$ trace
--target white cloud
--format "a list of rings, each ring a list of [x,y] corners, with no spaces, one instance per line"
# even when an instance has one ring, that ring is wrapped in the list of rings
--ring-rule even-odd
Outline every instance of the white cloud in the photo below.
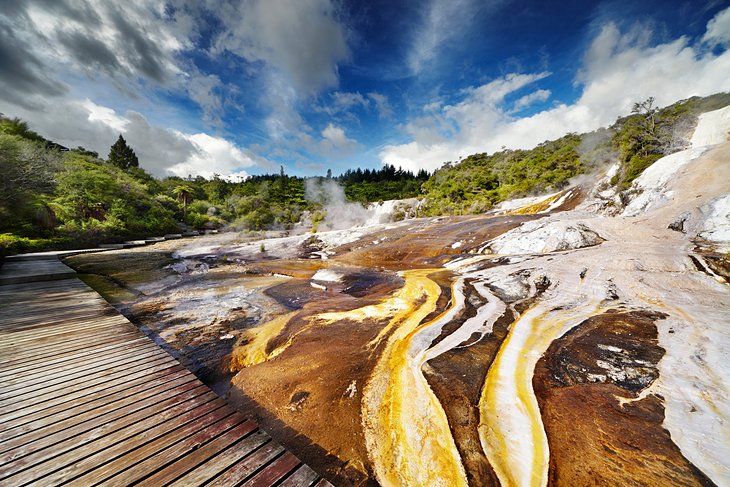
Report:
[[[424,106],[424,113],[403,127],[412,140],[404,144],[387,146],[379,153],[382,162],[414,170],[421,168],[433,170],[446,161],[477,152],[494,152],[504,146],[511,148],[528,148],[546,140],[557,138],[569,132],[587,132],[613,123],[618,116],[628,113],[633,103],[654,96],[660,107],[694,95],[702,96],[730,90],[730,50],[716,55],[699,46],[693,46],[685,36],[666,43],[651,45],[651,31],[639,25],[623,34],[615,24],[609,23],[602,28],[587,51],[576,81],[583,89],[580,98],[571,105],[562,104],[528,117],[515,118],[504,104],[505,96],[544,77],[546,73],[509,75],[466,91],[462,100],[454,105],[443,106],[431,104]],[[718,39],[721,24],[730,10],[726,9],[707,24],[711,39]],[[539,90],[525,96],[537,96]]]
[[[257,165],[256,156],[249,152],[239,148],[227,140],[202,133],[188,135],[177,132],[178,136],[190,142],[196,150],[183,162],[174,165],[167,170],[178,176],[184,177],[188,175],[200,175],[210,179],[215,173],[226,179],[246,178],[248,174],[244,169]]]
[[[372,100],[375,104],[379,117],[382,119],[391,117],[393,115],[393,111],[391,107],[387,96],[383,94],[376,92],[368,92],[368,98]]]
[[[105,158],[112,144],[121,133],[139,157],[141,167],[159,177],[174,175],[185,177],[191,174],[209,177],[216,173],[224,177],[247,176],[246,169],[256,166],[270,170],[272,163],[248,150],[222,138],[203,133],[188,134],[151,124],[142,114],[131,111],[122,116],[110,108],[98,105],[89,100],[80,100],[67,100],[48,104],[41,110],[12,107],[13,113],[30,123],[31,128],[49,139],[71,148],[82,146],[98,152],[101,158]],[[0,112],[7,108],[0,101]]]
[[[330,123],[322,130],[321,134],[323,139],[320,144],[322,153],[329,157],[338,156],[346,156],[352,154],[360,145],[354,140],[347,137],[343,129]]]
[[[119,132],[125,131],[128,121],[117,115],[113,109],[95,104],[88,98],[78,104],[88,111],[88,121],[93,123],[98,122],[111,128]]]
[[[326,87],[335,86],[338,81],[337,65],[349,57],[345,27],[338,21],[336,7],[331,0],[313,0],[304,2],[299,0],[245,0],[223,6],[220,18],[226,29],[216,43],[215,52],[227,50],[251,62],[261,61],[280,72],[291,86],[301,95],[308,95]]]
[[[729,8],[719,13],[708,22],[706,32],[702,40],[712,45],[722,44],[727,45],[730,41],[730,8]]]
[[[549,99],[551,92],[551,90],[539,89],[518,99],[514,104],[513,108],[513,112],[517,112],[537,102],[543,102]]]
[[[314,107],[315,111],[326,113],[331,116],[342,114],[348,115],[354,108],[362,108],[366,109],[370,107],[370,100],[366,98],[359,92],[344,92],[336,91],[330,94],[330,103],[320,107]]]
[[[355,107],[361,106],[365,108],[369,107],[369,101],[361,94],[357,92],[352,93],[350,92],[338,92],[333,92],[333,101],[335,106],[341,111],[347,111]]]
[[[115,2],[52,1],[30,0],[0,14],[0,44],[7,47],[7,54],[0,45],[0,63],[3,67],[0,76],[0,96],[8,101],[27,100],[26,105],[42,105],[47,98],[66,95],[69,90],[59,79],[69,73],[84,74],[96,84],[108,83],[132,99],[144,93],[149,85],[186,94],[202,108],[204,122],[218,125],[222,107],[219,91],[222,85],[218,76],[202,74],[192,66],[186,66],[181,60],[181,54],[194,48],[194,41],[199,34],[194,16],[187,7],[174,9],[153,0],[128,0],[121,6]],[[12,27],[7,31],[3,28],[5,23]]]
[[[207,75],[195,72],[186,84],[189,97],[200,106],[203,111],[203,121],[207,124],[218,126],[223,125],[220,116],[223,111],[223,104],[219,93],[223,86],[220,78],[216,75]]]
[[[156,2],[144,0],[133,0],[124,3],[123,9],[113,3],[39,2],[29,2],[26,12],[36,30],[40,53],[62,64],[70,64],[80,71],[94,75],[100,71],[120,81],[123,76],[134,82],[142,77],[160,83],[170,83],[180,71],[175,58],[178,52],[191,46],[188,37],[193,32],[182,32],[175,24],[175,18],[168,16],[163,22],[164,6]]]

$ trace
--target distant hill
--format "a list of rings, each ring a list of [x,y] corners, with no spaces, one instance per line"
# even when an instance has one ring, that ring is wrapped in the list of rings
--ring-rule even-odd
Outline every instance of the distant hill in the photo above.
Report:
[[[504,200],[564,188],[576,176],[590,173],[610,162],[620,161],[620,170],[610,183],[624,189],[645,169],[662,156],[685,147],[699,114],[729,105],[730,94],[718,94],[704,98],[694,97],[657,110],[651,99],[637,104],[632,114],[620,118],[610,127],[586,134],[570,134],[528,150],[506,150],[490,154],[474,154],[456,163],[448,162],[431,176],[423,170],[415,174],[387,165],[377,170],[349,170],[340,176],[321,178],[302,178],[279,174],[255,176],[244,181],[232,182],[219,178],[154,178],[139,167],[118,167],[100,158],[98,154],[80,147],[70,150],[33,131],[24,121],[0,116],[0,254],[58,248],[74,248],[161,234],[185,228],[207,229],[228,226],[239,230],[286,229],[301,221],[311,222],[314,231],[326,212],[323,202],[306,197],[306,179],[330,180],[342,186],[348,200],[362,203],[417,197],[425,198],[425,214],[436,215],[481,213]]]
[[[501,201],[562,189],[576,176],[590,173],[610,162],[620,161],[620,170],[611,182],[623,190],[648,167],[661,157],[679,150],[687,146],[699,114],[730,105],[730,94],[725,93],[704,97],[695,97],[658,109],[651,99],[636,104],[632,114],[619,118],[611,127],[584,134],[569,134],[559,139],[545,142],[530,150],[506,150],[490,154],[483,153],[471,155],[456,163],[447,163],[435,172],[423,186],[423,194],[427,203],[427,212],[434,215],[447,214],[469,214],[487,211]]]

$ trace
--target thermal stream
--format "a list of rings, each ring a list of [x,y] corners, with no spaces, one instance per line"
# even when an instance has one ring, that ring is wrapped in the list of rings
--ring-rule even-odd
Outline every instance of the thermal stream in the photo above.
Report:
[[[509,328],[491,363],[483,364],[485,377],[478,400],[478,438],[486,459],[503,486],[547,486],[551,467],[551,446],[533,384],[537,364],[554,342],[590,319],[608,312],[656,312],[663,316],[654,329],[663,354],[657,365],[658,378],[642,390],[614,396],[617,408],[652,397],[661,399],[661,423],[682,455],[701,471],[693,481],[704,475],[719,485],[730,485],[730,437],[726,425],[730,418],[727,317],[730,301],[728,289],[709,273],[700,273],[688,258],[692,253],[687,236],[666,228],[680,213],[710,204],[728,191],[728,145],[718,153],[707,147],[689,149],[658,162],[636,184],[643,192],[619,219],[575,211],[557,214],[522,226],[491,240],[472,242],[473,255],[456,258],[442,268],[400,271],[404,285],[378,302],[347,311],[299,314],[295,326],[288,327],[297,312],[284,315],[252,331],[251,340],[234,350],[234,363],[244,368],[277,358],[308,331],[345,322],[364,327],[377,324],[363,346],[374,363],[361,391],[361,425],[368,457],[377,480],[383,485],[467,485],[469,476],[459,452],[451,418],[423,372],[428,361],[494,339],[493,328],[498,320],[508,317]],[[549,211],[567,196],[568,192],[551,195],[542,201],[529,200],[528,208],[509,208],[510,213]],[[436,318],[442,289],[431,277],[445,270],[452,273],[451,300]],[[487,265],[496,255],[478,255],[490,249],[513,257]],[[509,289],[517,274],[523,277],[522,290]],[[665,165],[672,165],[673,172],[659,171]],[[593,365],[606,362],[592,355]],[[348,388],[347,398],[353,398],[355,389]],[[613,386],[604,380],[604,391]]]

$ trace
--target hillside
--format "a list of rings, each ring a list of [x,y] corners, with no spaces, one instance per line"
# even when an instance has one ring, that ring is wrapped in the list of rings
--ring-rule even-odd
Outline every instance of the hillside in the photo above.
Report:
[[[88,246],[177,231],[182,228],[207,229],[226,227],[239,230],[290,229],[299,224],[314,232],[334,206],[342,206],[345,201],[366,203],[416,197],[426,199],[421,215],[456,215],[481,213],[506,200],[563,189],[577,176],[591,174],[617,160],[621,163],[609,184],[623,190],[658,158],[686,147],[699,113],[730,104],[730,94],[719,94],[704,98],[695,97],[658,110],[650,100],[636,104],[633,113],[616,121],[611,127],[587,134],[570,134],[528,150],[506,150],[491,154],[474,154],[457,163],[448,162],[431,176],[423,170],[415,174],[388,165],[378,170],[349,170],[338,177],[314,178],[291,177],[283,173],[250,177],[244,181],[232,182],[218,177],[208,180],[201,177],[156,179],[137,166],[114,163],[114,149],[108,162],[82,147],[69,150],[40,136],[19,119],[0,118],[0,168],[4,175],[0,195],[0,253]],[[137,163],[133,150],[125,145],[120,150],[128,150]],[[368,217],[352,220],[361,225]],[[346,211],[360,212],[355,205]]]
[[[652,99],[636,104],[632,114],[618,119],[611,127],[586,134],[569,134],[559,139],[545,142],[530,150],[506,150],[491,154],[474,154],[456,163],[447,163],[435,172],[422,188],[429,214],[472,214],[484,212],[502,201],[565,189],[576,176],[593,174],[617,160],[621,165],[610,183],[622,190],[627,189],[632,181],[659,158],[687,147],[699,114],[730,105],[730,94],[725,93],[702,98],[694,97],[660,109],[654,106]]]

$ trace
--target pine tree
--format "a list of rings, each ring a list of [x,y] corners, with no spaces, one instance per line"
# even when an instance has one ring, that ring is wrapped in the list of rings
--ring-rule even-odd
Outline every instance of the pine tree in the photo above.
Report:
[[[121,134],[120,133],[118,140],[111,146],[108,158],[108,162],[116,166],[126,170],[132,167],[139,167],[139,162],[134,150],[129,147]]]

